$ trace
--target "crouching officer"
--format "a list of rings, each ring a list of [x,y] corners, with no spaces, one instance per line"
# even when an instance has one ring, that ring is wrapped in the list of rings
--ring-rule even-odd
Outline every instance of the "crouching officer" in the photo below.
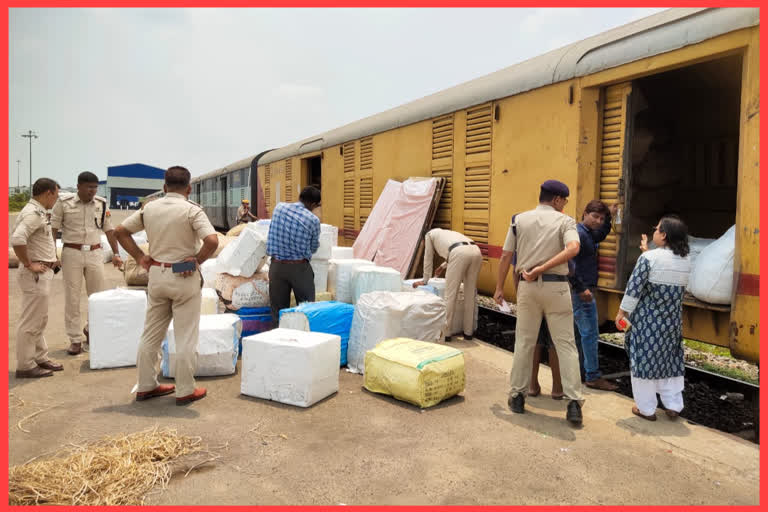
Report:
[[[194,372],[196,368],[200,318],[202,277],[198,267],[213,254],[218,245],[218,238],[212,225],[200,206],[187,199],[191,192],[189,171],[185,167],[175,166],[168,169],[165,174],[164,197],[146,204],[144,208],[134,213],[117,228],[116,235],[120,243],[149,274],[148,291],[148,304],[143,332],[137,355],[138,385],[136,399],[140,401],[176,392],[176,405],[183,405],[206,397],[206,388],[195,388]],[[157,378],[160,368],[162,342],[172,318],[174,322],[176,348],[175,377],[176,385],[159,385]],[[149,254],[144,254],[130,235],[145,229],[149,243]]]
[[[17,361],[16,378],[35,378],[51,376],[53,371],[59,371],[63,369],[62,365],[49,360],[47,343],[44,337],[44,331],[47,324],[50,288],[54,273],[54,269],[58,269],[55,244],[51,235],[51,228],[47,213],[57,200],[59,187],[55,181],[47,178],[40,178],[33,184],[32,191],[33,196],[18,215],[10,240],[11,245],[20,263],[18,270],[18,281],[22,294],[17,336]]]
[[[573,313],[568,276],[568,261],[578,254],[580,245],[576,222],[562,212],[570,192],[565,184],[556,180],[548,180],[541,184],[538,208],[513,216],[503,249],[494,299],[500,304],[503,298],[503,287],[514,253],[518,252],[514,272],[520,275],[517,297],[517,320],[514,358],[510,378],[509,407],[515,413],[524,413],[525,393],[528,387],[534,351],[543,315],[545,317],[559,358],[564,395],[569,399],[566,419],[573,424],[582,424],[582,401],[579,359],[573,329]]]
[[[77,193],[61,197],[54,207],[51,222],[53,230],[53,239],[57,239],[57,233],[61,229],[63,246],[61,256],[65,289],[65,329],[71,345],[67,351],[71,356],[81,353],[83,341],[88,341],[88,328],[87,319],[85,328],[81,328],[80,311],[82,284],[85,279],[87,296],[105,290],[104,275],[104,264],[100,233],[105,233],[113,253],[112,264],[119,268],[122,264],[110,217],[111,215],[104,198],[96,196],[98,185],[98,177],[90,172],[83,172],[78,175]]]

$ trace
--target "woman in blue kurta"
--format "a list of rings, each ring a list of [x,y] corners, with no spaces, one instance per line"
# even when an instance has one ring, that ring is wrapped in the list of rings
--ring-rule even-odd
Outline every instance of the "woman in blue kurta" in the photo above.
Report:
[[[618,328],[621,320],[627,316],[632,324],[625,337],[630,357],[631,379],[635,404],[632,410],[634,414],[651,421],[656,421],[657,392],[660,395],[668,416],[675,418],[683,408],[684,368],[684,355],[682,333],[682,301],[690,272],[689,251],[687,227],[680,219],[673,217],[663,217],[654,229],[653,240],[658,249],[647,250],[647,238],[644,234],[641,246],[643,252],[638,260],[630,278],[616,318]]]

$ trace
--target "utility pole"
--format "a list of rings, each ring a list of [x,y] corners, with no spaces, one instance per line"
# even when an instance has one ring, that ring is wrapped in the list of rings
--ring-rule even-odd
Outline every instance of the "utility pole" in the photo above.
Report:
[[[20,186],[20,161],[21,160],[17,159],[17,193],[21,193]]]
[[[21,136],[29,139],[29,189],[30,197],[32,197],[32,139],[39,137],[30,129],[27,134],[22,134]]]

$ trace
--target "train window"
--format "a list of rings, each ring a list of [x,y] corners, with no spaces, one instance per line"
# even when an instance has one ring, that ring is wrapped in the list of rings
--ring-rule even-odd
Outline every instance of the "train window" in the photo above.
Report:
[[[241,186],[241,182],[240,181],[241,175],[239,171],[235,171],[237,172],[232,173],[232,185],[233,187],[237,187]]]

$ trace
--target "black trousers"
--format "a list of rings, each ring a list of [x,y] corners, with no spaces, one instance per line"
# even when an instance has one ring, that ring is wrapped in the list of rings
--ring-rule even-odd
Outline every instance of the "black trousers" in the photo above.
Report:
[[[269,269],[269,291],[272,316],[275,327],[279,326],[279,310],[290,307],[290,295],[293,290],[297,304],[304,302],[315,302],[315,296],[314,272],[309,262],[297,263],[283,263],[272,258]]]

